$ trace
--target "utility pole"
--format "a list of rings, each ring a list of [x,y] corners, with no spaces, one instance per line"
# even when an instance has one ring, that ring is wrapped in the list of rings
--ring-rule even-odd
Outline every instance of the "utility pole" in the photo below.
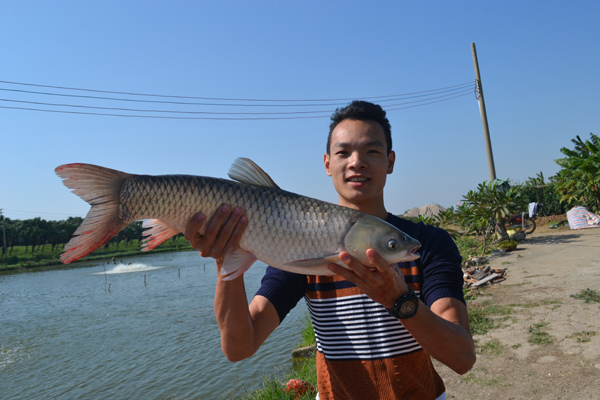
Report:
[[[491,143],[488,123],[483,91],[480,74],[476,50],[475,43],[471,43],[472,52],[476,79],[476,92],[477,90],[479,104],[483,127],[487,156],[489,173],[490,175],[490,183],[496,179],[496,175]]]

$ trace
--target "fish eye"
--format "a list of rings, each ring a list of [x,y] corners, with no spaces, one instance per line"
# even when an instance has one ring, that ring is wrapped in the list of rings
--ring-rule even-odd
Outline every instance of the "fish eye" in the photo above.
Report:
[[[392,239],[388,241],[387,245],[387,249],[391,251],[394,251],[398,249],[399,248],[399,244],[397,240],[396,239]]]

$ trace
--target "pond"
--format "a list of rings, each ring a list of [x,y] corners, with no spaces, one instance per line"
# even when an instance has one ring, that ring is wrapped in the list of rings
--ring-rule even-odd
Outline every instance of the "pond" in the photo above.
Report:
[[[0,378],[3,398],[27,399],[67,398],[180,399],[208,399],[229,398],[242,388],[252,390],[260,386],[262,376],[285,372],[291,367],[291,351],[298,344],[307,311],[302,300],[255,355],[248,359],[234,364],[226,360],[220,349],[220,339],[213,306],[216,275],[214,260],[201,258],[196,252],[180,252],[125,258],[115,264],[103,262],[83,262],[72,268],[0,275]],[[250,299],[258,288],[266,265],[258,261],[244,276],[247,292]]]

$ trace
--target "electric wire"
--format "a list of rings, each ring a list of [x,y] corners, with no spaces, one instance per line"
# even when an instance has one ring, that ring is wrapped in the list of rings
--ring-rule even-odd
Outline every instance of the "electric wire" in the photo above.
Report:
[[[82,108],[91,109],[136,112],[168,113],[179,114],[198,114],[221,115],[260,115],[305,114],[309,114],[324,113],[329,114],[330,110],[322,111],[301,111],[279,112],[222,112],[200,111],[156,110],[158,109],[138,109],[111,107],[92,106],[57,103],[38,102],[21,100],[7,99],[0,98],[0,101],[21,103],[38,105],[62,107]],[[441,96],[420,100],[389,105],[386,107],[393,107],[413,103],[423,102],[446,97],[454,98],[459,96],[449,97],[453,94],[447,94]],[[469,88],[460,92],[462,93],[470,93],[471,89]]]
[[[307,101],[312,102],[337,101],[350,101],[357,98],[308,99],[265,99],[231,98],[206,97],[173,95],[152,94],[142,93],[126,92],[99,90],[95,89],[78,88],[27,83],[0,80],[0,83],[16,85],[27,86],[50,88],[65,90],[81,91],[101,93],[126,95],[133,96],[160,97],[167,98],[197,99],[206,100],[233,101],[245,101],[260,102],[264,101],[285,102],[303,102]],[[432,92],[462,86],[472,86],[474,82],[467,82],[459,84],[453,85],[441,88],[401,94],[388,95],[365,97],[359,97],[366,100],[369,99],[376,99],[393,97],[397,97]]]
[[[206,99],[221,101],[236,101],[236,103],[197,102],[127,98],[27,90],[0,87],[0,91],[29,95],[54,96],[73,99],[79,99],[108,102],[123,102],[173,106],[232,107],[253,107],[253,111],[224,111],[207,109],[189,110],[157,108],[151,109],[118,107],[114,106],[47,102],[12,98],[0,98],[0,102],[27,104],[31,106],[16,106],[0,105],[0,108],[41,112],[136,118],[199,120],[262,120],[328,118],[337,106],[345,105],[348,103],[335,103],[335,101],[352,100],[357,98],[335,99],[290,100],[214,98],[191,96],[180,96],[108,91],[4,81],[0,81],[0,84],[7,84],[67,90],[135,96],[149,96],[161,98]],[[363,99],[379,99],[378,103],[387,111],[392,111],[423,106],[450,100],[470,94],[475,86],[473,81],[441,88],[403,94],[362,97],[356,97]],[[287,107],[286,111],[274,111],[280,107]],[[269,104],[257,104],[256,102],[269,102]],[[63,108],[75,108],[80,110],[67,110]],[[283,104],[271,104],[277,102],[286,102]],[[314,107],[310,111],[304,107]],[[51,108],[38,108],[37,105]],[[254,102],[249,104],[244,102]]]
[[[148,103],[167,104],[203,106],[225,106],[248,107],[297,107],[316,106],[320,107],[325,106],[338,106],[345,105],[345,103],[336,103],[314,104],[309,103],[293,104],[254,104],[232,103],[201,103],[195,102],[173,101],[148,100],[94,96],[44,92],[15,89],[0,88],[1,91],[43,95],[101,100],[132,102]],[[394,96],[390,95],[382,96],[387,98],[384,100],[380,100],[379,103],[394,101],[399,99],[403,99],[430,96],[436,94],[463,90],[464,87],[442,90],[433,90],[426,94],[414,94],[398,95]],[[472,83],[468,88],[471,90]]]

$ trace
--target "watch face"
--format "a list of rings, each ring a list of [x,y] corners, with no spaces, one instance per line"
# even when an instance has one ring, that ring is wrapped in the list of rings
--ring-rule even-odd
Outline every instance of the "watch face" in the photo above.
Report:
[[[408,302],[404,302],[401,307],[401,314],[406,315],[410,315],[415,309],[415,305],[413,302],[407,301]]]

